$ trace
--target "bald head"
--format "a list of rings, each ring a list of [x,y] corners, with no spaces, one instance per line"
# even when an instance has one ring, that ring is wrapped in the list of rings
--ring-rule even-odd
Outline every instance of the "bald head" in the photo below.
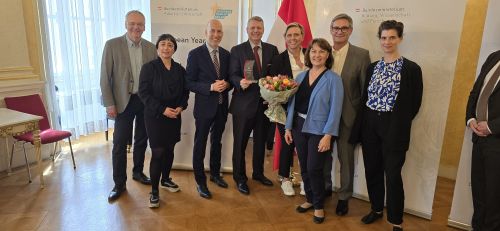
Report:
[[[216,19],[212,19],[208,21],[207,28],[206,27],[205,34],[207,39],[207,43],[210,47],[214,48],[218,47],[223,37],[223,30],[222,25],[220,21]]]

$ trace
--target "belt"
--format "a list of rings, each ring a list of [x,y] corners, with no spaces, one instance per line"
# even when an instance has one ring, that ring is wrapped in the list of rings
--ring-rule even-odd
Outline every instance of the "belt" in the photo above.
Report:
[[[305,119],[307,118],[307,114],[298,113],[297,111],[297,115],[302,118]]]

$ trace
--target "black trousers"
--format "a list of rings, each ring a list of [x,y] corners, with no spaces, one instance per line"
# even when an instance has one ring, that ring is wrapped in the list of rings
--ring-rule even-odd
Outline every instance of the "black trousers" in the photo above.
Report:
[[[386,145],[388,141],[386,137],[387,132],[390,122],[390,112],[377,112],[369,109],[365,109],[362,136],[362,145],[363,157],[365,168],[365,175],[369,197],[371,204],[371,209],[376,212],[383,211],[384,205],[384,196],[386,196],[387,214],[387,219],[390,223],[399,225],[403,222],[404,200],[404,192],[401,171],[405,161],[406,151],[397,151],[389,149]],[[385,183],[386,187],[384,187],[384,172],[385,174]],[[387,193],[384,189],[387,188]]]
[[[215,117],[211,118],[197,118],[195,121],[196,130],[195,134],[193,152],[193,166],[195,178],[198,185],[206,185],[206,177],[204,171],[204,162],[206,146],[209,133],[210,133],[210,174],[213,176],[220,176],[221,160],[221,150],[222,146],[221,142],[227,118],[228,109],[221,104],[217,105],[217,111]]]
[[[116,186],[124,186],[127,179],[126,169],[127,167],[127,153],[126,148],[129,139],[130,141],[133,128],[133,122],[135,118],[135,126],[133,156],[134,165],[133,170],[134,173],[142,173],[144,167],[145,151],[147,147],[147,139],[148,139],[144,123],[144,105],[136,94],[132,94],[130,98],[129,102],[123,112],[118,114],[115,120],[115,125],[113,137],[112,162],[113,164],[113,179]]]
[[[264,167],[265,143],[270,123],[269,119],[264,114],[265,106],[260,102],[255,116],[250,118],[242,116],[233,115],[233,136],[234,140],[233,145],[233,154],[232,158],[233,168],[233,179],[238,183],[246,182],[248,179],[246,175],[245,151],[249,138],[250,134],[253,130],[253,155],[252,160],[253,171],[252,176],[262,176],[264,171]]]
[[[286,143],[284,136],[285,132],[285,126],[279,123],[275,123],[278,128],[281,139],[281,147],[279,161],[279,167],[278,174],[282,177],[286,177],[287,179],[290,175],[290,169],[293,165],[293,152],[295,148],[295,144],[291,143],[290,145]]]
[[[151,148],[152,154],[150,164],[150,173],[152,188],[153,191],[158,191],[159,187],[160,177],[164,179],[168,179],[173,164],[175,143],[168,143],[159,147]]]
[[[313,204],[315,210],[324,209],[324,195],[325,191],[323,170],[324,166],[324,162],[331,151],[329,150],[322,152],[318,152],[318,145],[323,136],[324,135],[318,135],[301,132],[305,120],[301,117],[295,116],[292,131],[292,136],[295,143],[299,159],[302,179],[304,183],[304,190],[306,194],[306,198],[307,202]]]
[[[472,219],[472,226],[474,230],[483,231],[495,231],[500,230],[500,174],[500,137],[491,135],[487,137],[480,137],[473,145],[471,165],[471,185],[474,211]]]

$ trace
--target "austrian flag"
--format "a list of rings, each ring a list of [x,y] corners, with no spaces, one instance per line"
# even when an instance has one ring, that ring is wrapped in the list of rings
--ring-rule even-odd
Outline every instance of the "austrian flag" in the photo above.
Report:
[[[306,48],[312,39],[312,35],[310,27],[308,20],[306,9],[303,0],[283,0],[278,13],[277,17],[271,30],[268,38],[267,42],[277,46],[279,52],[283,52],[286,48],[286,47],[283,35],[285,31],[286,27],[289,23],[296,22],[302,25],[305,31],[304,40],[302,44],[302,48]]]

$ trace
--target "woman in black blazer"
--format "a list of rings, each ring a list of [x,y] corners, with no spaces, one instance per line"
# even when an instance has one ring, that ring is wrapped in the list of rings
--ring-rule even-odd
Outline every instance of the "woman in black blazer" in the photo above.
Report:
[[[298,23],[294,22],[288,25],[285,31],[284,36],[287,47],[287,50],[286,50],[274,58],[271,63],[270,74],[271,76],[284,75],[295,78],[298,74],[307,69],[304,63],[304,51],[302,48],[302,43],[304,39],[304,27]],[[279,161],[279,171],[278,173],[281,180],[281,187],[285,195],[290,196],[294,196],[295,194],[292,183],[289,177],[290,175],[290,168],[293,163],[293,153],[295,146],[292,142],[289,146],[284,139],[285,129],[283,124],[276,123],[281,137],[281,147]],[[283,105],[285,111],[287,105]]]
[[[159,207],[159,193],[160,175],[162,179],[161,185],[170,191],[174,192],[179,191],[179,187],[173,182],[169,176],[173,161],[175,144],[180,141],[181,115],[182,111],[186,109],[189,95],[189,92],[185,86],[185,69],[178,63],[173,60],[172,56],[175,52],[177,48],[176,40],[171,34],[161,34],[156,43],[158,55],[157,59],[143,65],[140,75],[139,91],[139,95],[145,106],[144,113],[144,120],[147,133],[149,138],[152,155],[150,163],[150,174],[152,186],[152,190],[149,202],[149,207],[154,208]]]
[[[415,63],[401,56],[398,50],[398,45],[402,42],[404,24],[393,20],[389,20],[381,23],[377,32],[384,55],[381,60],[373,63],[368,67],[363,99],[363,107],[357,116],[350,139],[353,144],[361,141],[365,168],[365,174],[368,192],[371,204],[371,212],[362,218],[362,222],[366,224],[372,223],[383,216],[385,190],[387,201],[387,220],[393,224],[393,230],[402,230],[404,203],[404,192],[401,172],[409,145],[412,121],[418,112],[421,104],[423,87],[421,68]],[[386,182],[384,187],[384,173]]]

